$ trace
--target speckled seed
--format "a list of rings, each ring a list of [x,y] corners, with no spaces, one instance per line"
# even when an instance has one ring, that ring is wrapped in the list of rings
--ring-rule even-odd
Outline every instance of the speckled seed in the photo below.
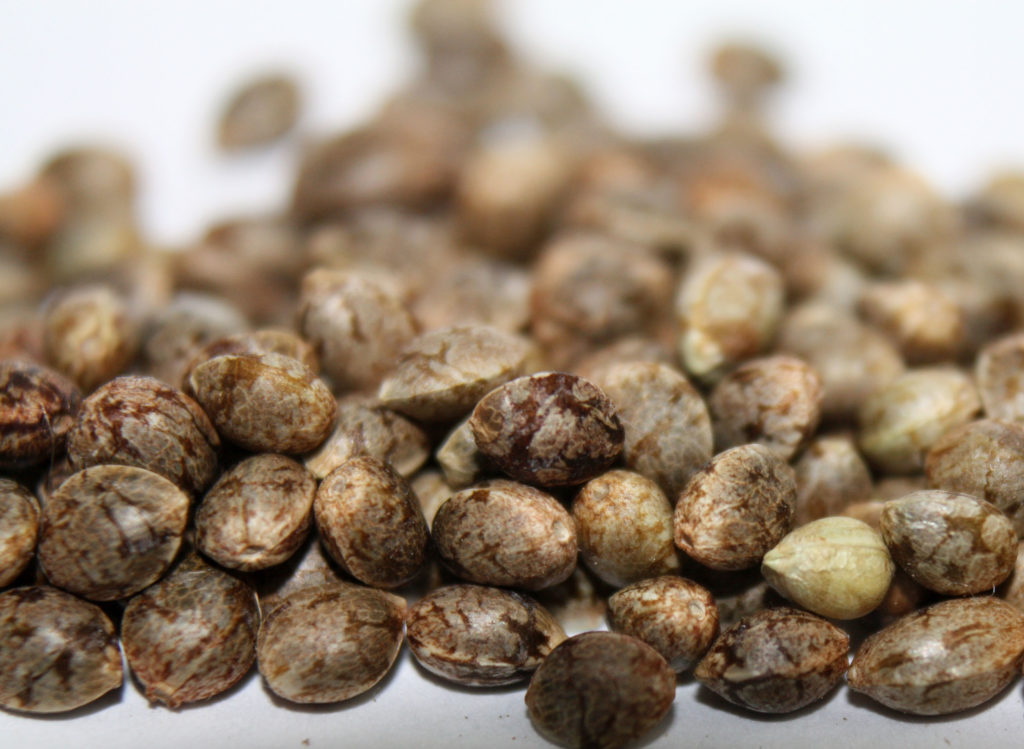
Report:
[[[1024,423],[1024,332],[1001,338],[985,346],[979,353],[976,361],[975,378],[986,415],[992,418]]]
[[[1019,673],[1024,652],[1024,615],[1008,604],[994,597],[977,597],[944,601],[904,617],[868,638],[858,650],[850,666],[847,680],[850,687],[893,709],[919,715],[941,715],[969,709],[990,699],[1004,689]]]
[[[889,589],[895,570],[895,566],[881,536],[866,523],[852,518],[836,516],[815,520],[792,531],[764,556],[761,569],[765,578],[775,590],[804,608],[823,616],[836,619],[854,619],[865,615],[879,606]]]
[[[349,460],[326,477],[318,489],[314,502],[315,519],[323,542],[331,555],[344,569],[360,581],[372,586],[388,588],[406,583],[418,573],[425,563],[429,532],[417,499],[404,479],[386,464],[373,457],[361,456]]]
[[[922,470],[926,453],[948,429],[969,421],[981,407],[976,389],[968,376],[954,369],[921,369],[907,372],[868,396],[859,410],[860,435],[859,445],[863,453],[876,468],[889,473],[911,473]]]
[[[194,369],[189,380],[189,388],[215,425],[222,437],[252,451],[290,453],[307,452],[319,446],[330,433],[336,411],[336,401],[327,388],[307,367],[296,360],[279,354],[258,355],[223,355],[207,361]]]
[[[855,502],[868,499],[872,494],[873,487],[870,471],[851,440],[840,436],[825,436],[810,442],[801,457],[794,465],[797,487],[796,514],[796,525],[802,525],[816,519],[839,514],[846,507]]]
[[[689,669],[702,657],[719,633],[719,612],[711,593],[695,582],[676,576],[662,576],[638,582],[620,590],[610,597],[608,603],[609,622],[612,630],[638,638],[657,650],[678,674]]]
[[[244,571],[263,569],[285,561],[302,545],[312,524],[312,506],[317,486],[314,478],[296,461],[281,455],[264,454],[245,459],[223,474],[205,496],[195,516],[195,545],[198,550],[223,566]]]
[[[795,476],[791,467],[773,451],[761,445],[754,444],[732,448],[721,453],[695,474],[682,493],[674,511],[674,541],[684,552],[706,566],[720,570],[740,570],[758,564],[765,553],[792,529],[794,520],[796,496]]]
[[[528,677],[542,661],[566,636],[562,628],[542,606],[532,599],[519,593],[475,585],[451,585],[432,592],[410,608],[406,620],[406,636],[412,653],[423,667],[442,678],[467,686],[497,686],[519,682]]]
[[[766,713],[789,713],[821,699],[838,684],[847,668],[849,637],[845,632],[824,619],[803,611],[781,607],[760,611],[739,621],[721,635],[695,669],[694,675],[697,680],[728,701],[754,711]]]
[[[971,595],[993,588],[1009,576],[1014,567],[1018,538],[1011,522],[998,508],[988,502],[969,495],[937,490],[924,490],[885,503],[881,514],[880,531],[896,563],[916,581],[928,589],[947,595]]]
[[[449,486],[457,490],[470,486],[483,478],[488,466],[485,458],[479,451],[468,419],[461,422],[448,436],[436,451],[435,458],[444,473],[445,479]]]
[[[53,713],[71,710],[93,701],[122,684],[123,675],[121,657],[115,627],[100,608],[59,590],[45,586],[14,588],[0,595],[0,707],[34,713]]]
[[[300,361],[317,374],[320,370],[319,360],[313,346],[295,333],[288,330],[276,328],[265,328],[247,332],[242,332],[216,339],[204,346],[195,353],[185,373],[183,381],[187,382],[192,370],[201,363],[220,355],[229,354],[256,354],[275,353],[289,356]]]
[[[532,370],[536,357],[535,347],[525,338],[486,326],[455,326],[426,333],[413,340],[400,357],[393,372],[381,385],[379,396],[385,406],[414,418],[426,421],[448,422],[466,416],[480,398],[496,387]]]
[[[432,525],[432,534],[438,554],[449,569],[461,578],[477,583],[537,590],[554,585],[568,578],[575,568],[577,555],[577,535],[573,519],[561,504],[551,496],[532,487],[505,480],[492,480],[454,494],[438,510]]]
[[[488,393],[477,405],[470,419],[470,425],[479,451],[505,473],[516,480],[547,486],[570,485],[580,483],[599,474],[610,466],[620,454],[624,440],[624,433],[613,404],[599,388],[584,379],[564,373],[542,373],[516,379]]]
[[[18,468],[54,459],[63,453],[67,432],[71,429],[80,401],[79,389],[72,382],[50,369],[24,360],[0,360],[0,468]]]
[[[784,291],[782,278],[773,267],[754,257],[737,253],[706,257],[686,277],[676,302],[676,309],[683,331],[680,341],[680,355],[689,373],[703,381],[715,382],[729,366],[762,352],[772,341],[783,312]]]
[[[953,428],[944,434],[933,446],[926,458],[925,466],[929,487],[968,494],[987,500],[1004,512],[1012,521],[1019,536],[1024,534],[1024,425],[1012,422],[984,419]]]
[[[403,639],[405,601],[400,597],[380,591],[353,585],[344,585],[336,587],[303,589],[285,597],[264,620],[260,629],[257,646],[258,667],[271,690],[279,696],[292,702],[321,704],[347,700],[369,690],[387,674],[399,653]]]
[[[658,483],[673,503],[692,475],[713,456],[713,444],[710,416],[702,398],[685,377],[674,368],[662,363],[641,361],[628,361],[599,369],[594,381],[614,403],[624,430],[623,456],[627,466]]]
[[[677,572],[680,568],[679,556],[673,541],[673,521],[672,508],[664,494],[653,481],[631,471],[613,470],[591,480],[580,490],[572,504],[572,515],[576,524],[580,554],[587,565],[598,577],[614,586],[623,586],[646,578]]]
[[[788,460],[799,451],[817,428],[823,393],[820,378],[814,370],[801,360],[787,356],[775,356],[748,361],[723,378],[709,397],[708,404],[712,417],[716,448],[720,450],[754,441],[772,449],[784,459]]]
[[[863,292],[859,306],[864,318],[886,334],[898,345],[906,360],[912,364],[954,360],[965,338],[965,317],[959,306],[936,285],[916,280],[875,282]]]
[[[430,443],[423,429],[403,416],[379,404],[375,398],[359,395],[351,395],[338,400],[335,431],[319,448],[305,458],[305,466],[316,478],[321,479],[348,460],[359,455],[368,455],[386,462],[400,474],[407,477],[415,473],[430,456]]]
[[[0,478],[0,587],[4,587],[12,583],[24,570],[32,559],[35,551],[40,522],[40,510],[36,499],[29,491],[14,481]]]
[[[51,496],[44,507],[43,522],[38,549],[39,562],[48,579],[55,585],[90,599],[104,601],[127,597],[153,583],[166,571],[180,546],[187,518],[189,497],[165,477],[140,468],[124,466],[97,466],[82,470],[68,478]]]
[[[229,689],[247,673],[255,660],[256,638],[259,625],[259,609],[255,594],[249,585],[202,562],[186,560],[178,570],[129,601],[122,620],[121,635],[126,658],[133,673],[144,688],[147,699],[161,702],[173,708],[187,703],[205,700]]]
[[[657,651],[633,637],[611,632],[587,632],[568,639],[552,651],[535,672],[526,694],[526,704],[535,727],[548,738],[562,745],[584,749],[617,749],[645,735],[666,715],[675,697],[676,675]]]
[[[216,476],[220,440],[210,420],[196,402],[181,392],[151,377],[123,376],[106,383],[83,402],[74,426],[67,436],[67,452],[73,468],[78,469],[96,465],[113,464],[136,466],[161,474],[189,492],[201,492]]]
[[[233,150],[265,145],[284,135],[294,126],[299,114],[299,93],[297,84],[285,75],[267,75],[248,82],[231,96],[221,116],[218,127],[218,141],[221,148]]]

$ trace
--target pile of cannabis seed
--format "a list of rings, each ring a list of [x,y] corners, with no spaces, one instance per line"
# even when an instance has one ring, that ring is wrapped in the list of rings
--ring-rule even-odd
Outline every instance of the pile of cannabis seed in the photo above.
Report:
[[[848,145],[810,154],[782,147],[761,116],[784,70],[768,53],[743,45],[722,45],[710,62],[722,104],[719,124],[705,135],[646,141],[615,132],[570,79],[530,67],[505,44],[485,0],[421,0],[411,20],[425,66],[361,128],[318,140],[300,156],[290,205],[279,214],[226,220],[175,253],[153,248],[137,226],[135,170],[121,155],[85,146],[56,154],[27,182],[0,197],[0,708],[47,714],[80,708],[122,685],[124,662],[149,700],[172,708],[212,698],[234,686],[255,666],[281,703],[338,703],[369,691],[389,673],[405,644],[427,672],[466,688],[522,684],[536,730],[566,746],[619,747],[644,735],[667,716],[682,672],[730,703],[765,714],[798,711],[846,684],[892,710],[928,716],[967,710],[994,698],[1019,676],[1024,652],[1024,442],[1024,175],[1002,174],[962,205],[949,202],[885,154]],[[215,138],[228,153],[261,147],[294,129],[302,107],[295,82],[271,75],[232,95]],[[578,613],[598,605],[610,631],[581,631]]]

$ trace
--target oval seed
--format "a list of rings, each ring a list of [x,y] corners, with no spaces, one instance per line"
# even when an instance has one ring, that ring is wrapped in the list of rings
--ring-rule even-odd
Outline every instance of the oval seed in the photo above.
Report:
[[[12,480],[0,478],[0,589],[15,581],[28,565],[34,556],[40,523],[40,510],[37,500],[29,491]]]

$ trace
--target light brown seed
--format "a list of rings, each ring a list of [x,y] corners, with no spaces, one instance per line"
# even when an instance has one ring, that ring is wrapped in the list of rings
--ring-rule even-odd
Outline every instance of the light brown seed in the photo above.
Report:
[[[73,427],[67,436],[67,452],[73,468],[78,469],[96,465],[113,464],[136,466],[163,475],[188,492],[201,492],[216,476],[220,440],[212,423],[197,403],[183,393],[151,377],[137,376],[121,376],[104,384],[83,402]]]
[[[860,300],[860,310],[865,319],[889,336],[899,347],[907,361],[912,364],[923,364],[954,360],[963,343],[965,336],[964,314],[958,305],[936,285],[916,280],[877,282],[865,289]]]
[[[317,374],[320,370],[319,360],[312,345],[295,333],[281,328],[263,328],[257,330],[233,334],[216,339],[199,349],[188,366],[183,377],[183,382],[187,382],[192,370],[205,361],[224,354],[254,354],[275,353],[289,356],[300,361]]]
[[[181,544],[189,507],[189,497],[167,479],[144,469],[126,466],[96,466],[74,473],[51,496],[44,507],[43,522],[38,549],[38,560],[47,578],[55,585],[92,600],[105,601],[130,596],[156,581],[168,568]]]
[[[624,433],[613,404],[599,388],[582,378],[563,373],[542,373],[516,379],[491,391],[477,405],[470,419],[470,427],[480,452],[507,475],[517,480],[547,486],[570,485],[580,483],[599,474],[610,466],[621,453]]]
[[[608,600],[609,623],[612,630],[638,638],[658,651],[666,660],[671,668],[678,673],[686,672],[703,656],[719,633],[719,615],[718,608],[710,592],[695,582],[672,575],[643,580],[617,591]]]
[[[303,544],[312,524],[312,507],[317,485],[312,475],[297,462],[282,455],[264,454],[245,459],[221,475],[204,497],[195,515],[195,545],[198,550],[223,566],[244,571],[260,570],[284,562]]]
[[[839,514],[850,504],[870,498],[873,489],[870,471],[851,440],[844,436],[824,436],[811,441],[800,458],[794,465],[797,485],[796,524],[801,525],[816,519]]]
[[[1024,334],[1015,334],[992,341],[979,352],[975,367],[975,378],[986,415],[990,417],[1020,423],[1024,422]]]
[[[562,628],[543,607],[531,598],[516,592],[475,585],[450,585],[430,593],[410,608],[406,618],[406,635],[411,651],[420,665],[438,676],[461,685],[487,687],[516,683],[527,678],[566,636]]]
[[[400,597],[377,590],[351,585],[302,589],[284,598],[264,620],[258,636],[257,651],[259,669],[270,689],[279,696],[292,702],[321,704],[344,701],[369,690],[387,675],[398,655],[403,639],[405,601]]]
[[[429,528],[432,526],[434,517],[440,506],[455,493],[456,489],[450,486],[446,481],[442,472],[435,469],[426,469],[420,471],[410,479],[410,486],[418,500]]]
[[[868,638],[858,650],[850,666],[847,680],[850,687],[895,710],[920,715],[941,715],[967,710],[994,697],[1019,675],[1024,649],[1024,615],[1005,602],[992,597],[976,597],[944,601],[904,617]]]
[[[993,588],[1009,576],[1014,567],[1018,538],[1011,522],[998,508],[986,501],[969,495],[937,490],[925,490],[886,502],[880,518],[880,531],[895,561],[917,582],[927,588],[946,595],[971,595]]]
[[[300,361],[278,354],[218,356],[199,365],[193,370],[187,387],[209,416],[223,438],[250,450],[260,452],[303,453],[318,447],[329,435],[336,413],[336,401],[324,384]]]
[[[672,506],[655,482],[636,473],[613,469],[584,485],[573,501],[571,511],[576,525],[580,555],[589,568],[604,581],[615,586],[624,586],[646,578],[678,572],[680,561],[673,539],[673,523]]]
[[[487,258],[465,257],[449,264],[444,273],[428,279],[429,285],[418,294],[412,304],[412,312],[421,329],[427,331],[458,325],[475,324],[491,326],[512,333],[522,331],[529,321],[529,298],[530,286],[528,273],[523,268]]]
[[[287,75],[275,74],[260,77],[250,81],[233,93],[220,118],[217,136],[220,147],[227,150],[246,149],[266,145],[281,137],[294,127],[299,115],[300,96],[297,84]]]
[[[68,711],[89,703],[121,685],[123,677],[121,655],[114,626],[100,608],[59,590],[45,586],[14,588],[0,595],[0,705],[8,709],[33,713],[51,713]]]
[[[314,502],[314,514],[321,538],[330,554],[346,571],[362,582],[376,587],[391,588],[408,582],[421,570],[426,560],[429,531],[418,502],[407,482],[388,465],[373,457],[360,456],[346,462],[326,477],[317,491]]]
[[[26,568],[34,557],[40,522],[40,510],[37,500],[29,491],[13,480],[0,478],[0,588],[11,585]]]
[[[11,359],[0,361],[0,468],[15,468],[33,465],[48,459],[52,460],[63,454],[67,432],[72,428],[81,397],[77,386],[53,370],[24,360]]]
[[[126,606],[121,626],[121,635],[126,659],[135,677],[143,685],[147,699],[161,702],[172,708],[210,698],[234,686],[251,668],[256,656],[256,639],[259,626],[259,609],[254,591],[248,584],[197,560],[186,560],[174,573],[131,599]]]
[[[577,556],[577,535],[573,519],[561,504],[551,496],[532,487],[505,480],[493,480],[458,492],[450,497],[437,511],[432,526],[432,536],[440,559],[453,573],[470,582],[535,590],[551,586],[568,579],[575,567]]]
[[[826,620],[807,612],[781,607],[761,611],[743,619],[724,631],[695,669],[694,675],[697,680],[728,701],[757,712],[772,713],[792,712],[821,699],[838,684],[847,668],[849,638],[847,634]]]
[[[997,594],[1024,614],[1024,540],[1018,543],[1014,568],[1010,576],[999,587]]]
[[[623,746],[644,736],[667,715],[675,695],[675,674],[658,652],[635,638],[613,632],[588,632],[570,638],[557,647],[542,663],[534,674],[526,694],[526,703],[532,721],[540,732],[555,742],[570,747],[611,749]]]
[[[488,462],[479,451],[468,418],[455,427],[436,451],[435,458],[444,473],[447,484],[454,490],[462,489],[482,480],[489,467]]]
[[[758,564],[765,553],[790,531],[794,521],[796,496],[795,476],[791,467],[769,448],[755,444],[732,448],[718,455],[694,475],[683,491],[674,510],[674,539],[677,546],[700,563],[717,570],[741,570]]]

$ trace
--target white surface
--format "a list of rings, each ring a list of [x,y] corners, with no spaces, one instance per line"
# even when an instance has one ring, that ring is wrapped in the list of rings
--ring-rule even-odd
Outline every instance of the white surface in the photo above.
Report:
[[[295,142],[242,161],[220,157],[212,148],[212,127],[223,92],[250,71],[285,64],[307,81],[307,130],[325,130],[357,121],[415,62],[401,26],[403,3],[395,0],[254,2],[103,0],[0,0],[0,190],[17,185],[56,145],[91,140],[124,143],[139,161],[144,177],[143,225],[161,242],[185,241],[218,215],[279,207],[287,193]],[[551,63],[581,73],[597,98],[625,126],[648,132],[698,128],[714,110],[700,64],[709,45],[727,32],[764,40],[785,53],[793,78],[776,111],[776,122],[789,142],[825,144],[843,134],[884,145],[954,194],[972,189],[997,165],[1024,165],[1023,45],[1018,42],[1024,6],[999,2],[805,2],[525,0],[504,8],[516,38]],[[0,712],[0,746],[129,748],[198,747],[372,747],[548,747],[529,726],[520,689],[476,692],[446,688],[417,669],[404,651],[396,673],[364,699],[320,709],[291,708],[272,701],[256,674],[223,699],[176,712],[148,706],[130,681],[117,695],[67,717],[31,718]],[[767,718],[733,710],[689,684],[679,688],[672,716],[647,743],[651,747],[798,747],[838,744],[844,747],[1019,746],[1024,710],[1019,681],[996,702],[966,716],[937,720],[901,719],[839,689],[827,703],[794,716]]]

